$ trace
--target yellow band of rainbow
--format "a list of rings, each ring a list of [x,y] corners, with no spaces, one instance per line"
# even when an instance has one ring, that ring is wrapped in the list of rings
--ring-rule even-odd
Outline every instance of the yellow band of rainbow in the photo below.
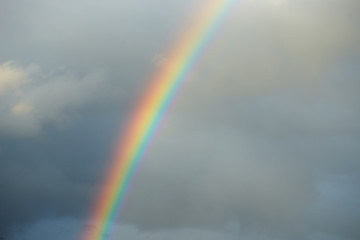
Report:
[[[150,86],[146,91],[136,108],[127,126],[125,134],[121,138],[113,162],[111,163],[110,170],[96,202],[93,214],[91,218],[91,222],[98,224],[94,231],[87,231],[83,239],[86,240],[103,240],[108,239],[111,224],[115,221],[136,169],[142,159],[143,155],[159,125],[166,111],[174,98],[175,94],[186,78],[194,64],[199,58],[212,38],[225,16],[231,8],[239,0],[206,0],[198,17],[183,34],[161,69],[150,81]]]

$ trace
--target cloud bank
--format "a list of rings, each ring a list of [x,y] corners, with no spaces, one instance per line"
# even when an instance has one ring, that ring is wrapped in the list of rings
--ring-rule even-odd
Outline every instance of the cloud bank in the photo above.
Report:
[[[360,169],[358,144],[360,139],[359,78],[360,48],[359,1],[345,0],[288,1],[244,0],[234,8],[180,91],[138,172],[114,229],[115,235],[145,240],[149,232],[153,238],[195,239],[319,239],[354,240],[360,238],[358,227],[360,203],[359,183]],[[6,34],[0,43],[1,57],[0,76],[0,186],[4,197],[0,198],[0,234],[13,231],[15,239],[22,236],[18,229],[28,223],[23,235],[30,239],[47,238],[63,225],[69,229],[63,238],[72,239],[91,211],[91,203],[99,188],[117,138],[130,111],[151,75],[166,61],[167,51],[185,22],[190,23],[197,5],[204,1],[176,1],[152,0],[145,3],[125,1],[64,1],[57,3],[37,1],[32,7],[4,0],[0,6],[13,14],[0,14],[0,24]]]

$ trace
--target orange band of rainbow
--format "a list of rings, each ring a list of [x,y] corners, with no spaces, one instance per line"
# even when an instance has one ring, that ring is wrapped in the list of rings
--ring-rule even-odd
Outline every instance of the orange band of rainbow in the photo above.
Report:
[[[238,0],[206,0],[204,5],[197,20],[185,32],[173,50],[165,64],[150,82],[150,86],[146,91],[144,96],[136,108],[132,116],[124,134],[121,138],[113,161],[110,170],[97,200],[91,220],[91,222],[98,224],[95,231],[89,231],[85,233],[84,240],[98,240],[107,239],[110,231],[110,226],[114,221],[122,204],[136,169],[142,159],[143,155],[174,97],[178,89],[183,83],[192,67],[206,47],[227,13]]]

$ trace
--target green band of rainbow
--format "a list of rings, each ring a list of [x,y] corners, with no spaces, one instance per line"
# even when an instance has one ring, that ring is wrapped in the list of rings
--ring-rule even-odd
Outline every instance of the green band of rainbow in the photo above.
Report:
[[[139,165],[150,142],[162,120],[165,113],[175,96],[177,91],[184,81],[194,65],[204,51],[206,47],[227,13],[238,0],[205,0],[198,19],[185,32],[164,65],[151,81],[150,86],[136,108],[131,118],[126,131],[122,137],[117,149],[113,163],[110,167],[110,171],[103,187],[96,202],[91,222],[98,224],[94,231],[89,231],[85,233],[84,240],[104,240],[108,238],[111,225],[114,221],[124,200],[134,174]]]

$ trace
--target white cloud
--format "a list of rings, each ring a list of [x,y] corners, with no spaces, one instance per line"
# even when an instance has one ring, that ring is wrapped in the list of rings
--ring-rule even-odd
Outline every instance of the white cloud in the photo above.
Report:
[[[0,68],[0,95],[1,95],[11,90],[16,90],[20,85],[25,83],[27,80],[29,69],[24,69],[20,67],[15,68],[12,62],[8,62],[3,64],[2,64]]]
[[[56,124],[62,124],[75,116],[80,109],[88,105],[97,99],[103,97],[107,81],[105,71],[101,70],[92,70],[83,76],[79,76],[65,69],[47,73],[41,70],[40,66],[32,65],[25,67],[20,66],[12,62],[6,62],[0,66],[0,112],[1,116],[0,123],[0,135],[10,135],[23,136],[37,134],[45,123]]]

